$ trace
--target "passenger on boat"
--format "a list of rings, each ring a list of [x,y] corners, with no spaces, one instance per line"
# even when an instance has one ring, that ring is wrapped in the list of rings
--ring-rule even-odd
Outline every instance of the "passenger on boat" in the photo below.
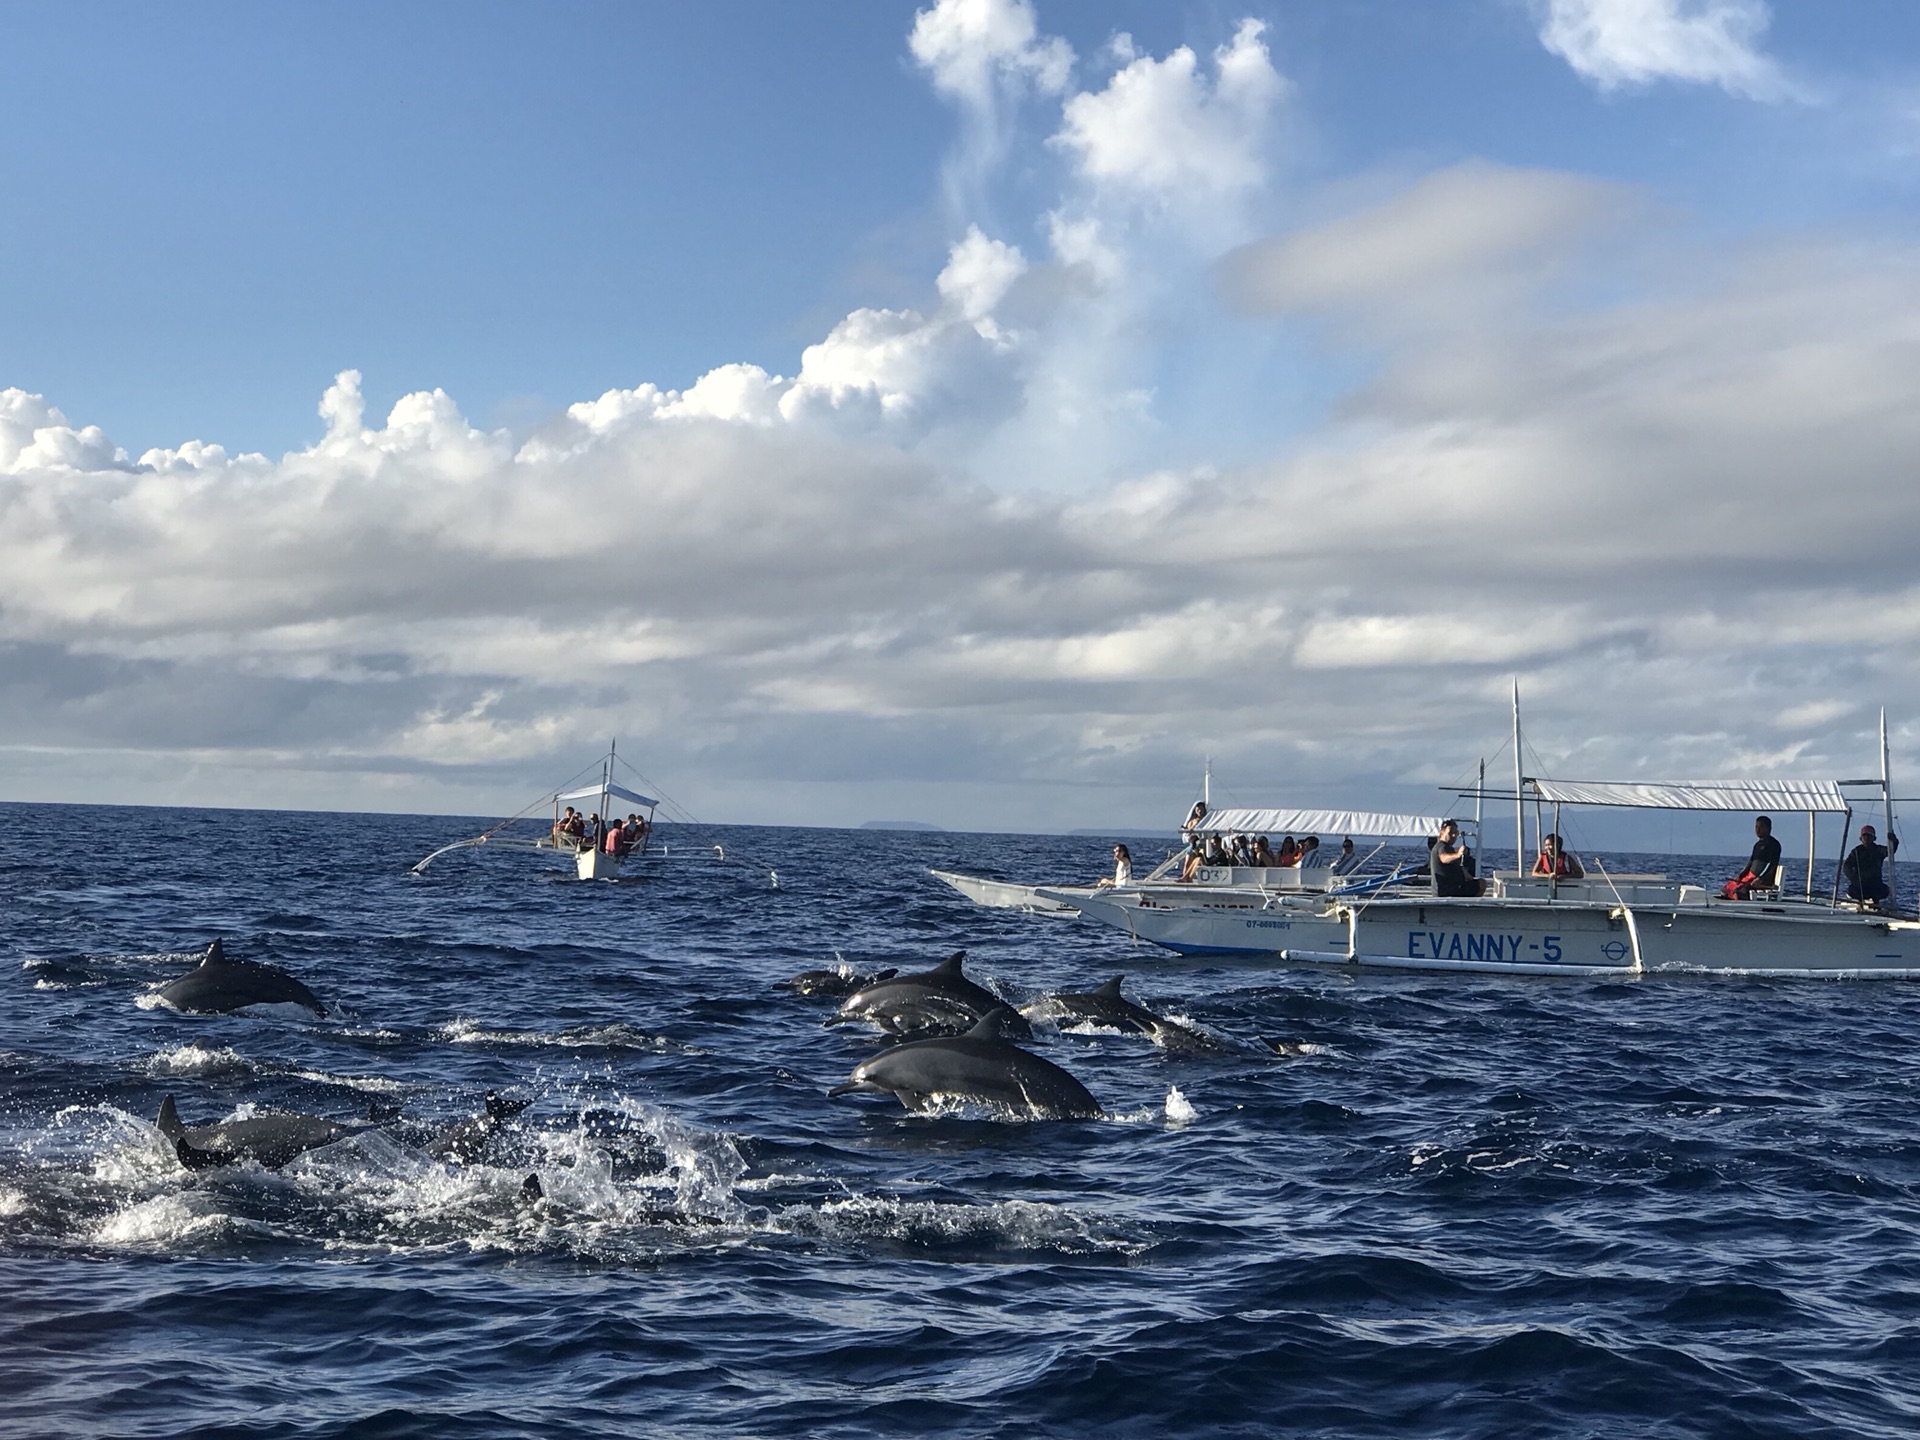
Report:
[[[1754,825],[1756,840],[1743,873],[1723,886],[1723,896],[1728,899],[1747,900],[1755,889],[1778,889],[1782,846],[1772,834],[1772,823],[1769,816],[1757,816]]]
[[[1207,838],[1204,850],[1205,863],[1211,866],[1226,866],[1230,861],[1223,842],[1218,834],[1211,834]]]
[[[1351,837],[1345,837],[1339,853],[1333,862],[1331,869],[1333,874],[1342,875],[1350,873],[1359,863]]]
[[[1113,848],[1113,856],[1115,864],[1114,873],[1111,878],[1103,878],[1096,883],[1101,888],[1122,887],[1128,885],[1131,880],[1131,860],[1129,848],[1123,843],[1116,843]]]
[[[1194,835],[1190,840],[1187,854],[1183,862],[1179,878],[1180,882],[1191,882],[1196,878],[1197,872],[1204,860],[1204,851],[1201,839]]]
[[[584,837],[592,849],[596,851],[602,848],[605,836],[605,823],[596,812],[591,814],[586,824]]]
[[[1439,835],[1430,852],[1430,868],[1435,896],[1441,898],[1477,897],[1483,893],[1483,884],[1474,877],[1475,865],[1471,851],[1462,838],[1457,823],[1450,819],[1443,822]]]
[[[1274,864],[1283,868],[1296,866],[1299,862],[1299,848],[1292,835],[1285,835],[1276,853]]]
[[[1208,813],[1208,807],[1205,800],[1200,800],[1195,802],[1181,828],[1182,837],[1190,838],[1195,829]]]
[[[1550,877],[1564,879],[1584,879],[1584,870],[1577,855],[1567,850],[1557,833],[1549,833],[1544,839],[1538,856],[1530,874],[1536,877]]]
[[[1234,865],[1243,867],[1253,865],[1253,854],[1247,837],[1239,833],[1232,838],[1230,856]]]
[[[1299,844],[1296,863],[1302,868],[1322,864],[1318,853],[1320,846],[1316,836],[1307,836]]]
[[[1257,838],[1254,846],[1252,864],[1257,867],[1274,867],[1277,862],[1268,839],[1264,834]]]
[[[555,821],[551,831],[551,837],[556,848],[561,844],[563,836],[572,836],[575,832],[574,828],[578,823],[578,817],[572,806],[566,806],[564,815]]]
[[[649,829],[648,821],[636,814],[630,814],[622,830],[622,853],[626,853],[640,847]]]
[[[1898,851],[1898,836],[1890,830],[1888,847],[1877,844],[1875,827],[1866,824],[1859,831],[1859,842],[1845,859],[1843,871],[1847,884],[1847,898],[1876,906],[1890,896],[1890,890],[1883,876],[1883,866]]]

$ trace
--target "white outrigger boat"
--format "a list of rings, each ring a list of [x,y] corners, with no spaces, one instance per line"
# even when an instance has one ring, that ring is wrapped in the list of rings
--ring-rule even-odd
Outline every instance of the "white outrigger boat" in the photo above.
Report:
[[[1538,829],[1544,808],[1569,805],[1755,813],[1804,812],[1808,818],[1808,857],[1802,894],[1792,895],[1782,862],[1778,886],[1739,901],[1662,875],[1600,873],[1574,879],[1497,872],[1484,896],[1447,898],[1403,885],[1382,886],[1364,895],[1291,896],[1252,889],[1213,893],[1201,903],[1174,903],[1156,893],[1110,891],[1078,901],[1083,914],[1175,952],[1342,966],[1445,972],[1634,977],[1664,973],[1845,978],[1920,978],[1920,924],[1891,912],[1839,899],[1838,865],[1832,894],[1816,897],[1813,882],[1819,814],[1842,815],[1842,848],[1854,808],[1845,791],[1858,786],[1878,789],[1888,833],[1893,833],[1893,807],[1883,715],[1880,779],[1845,781],[1736,781],[1666,784],[1555,781],[1516,773],[1512,796],[1516,804],[1516,854],[1525,857],[1525,802],[1534,801]]]
[[[1431,834],[1440,822],[1430,817],[1313,809],[1241,808],[1210,810],[1210,766],[1203,781],[1202,817],[1181,827],[1182,837],[1277,834],[1364,836],[1381,840],[1369,853],[1338,864],[1332,854],[1305,864],[1265,866],[1201,863],[1186,873],[1189,852],[1174,849],[1144,877],[1117,885],[1110,881],[1092,885],[1024,884],[936,869],[929,873],[979,906],[1066,918],[1082,914],[1088,904],[1122,896],[1154,895],[1166,905],[1221,903],[1243,908],[1240,891],[1255,891],[1261,900],[1273,894],[1315,894],[1385,883],[1393,877],[1363,875],[1363,866],[1377,855],[1388,837]]]
[[[439,848],[412,866],[413,873],[424,873],[435,860],[453,851],[483,846],[553,852],[569,856],[580,880],[612,879],[625,867],[647,855],[654,835],[654,814],[661,801],[618,784],[614,779],[617,741],[600,763],[599,782],[553,792],[481,834]],[[602,831],[597,841],[591,828],[575,834],[564,827],[562,805],[574,801],[592,801],[597,808],[590,812],[592,820],[600,822]],[[609,833],[619,830],[610,811],[615,800],[638,808],[631,813],[639,817],[638,835],[626,843],[608,839]],[[551,804],[552,820],[545,835],[513,835],[505,833],[509,827]]]

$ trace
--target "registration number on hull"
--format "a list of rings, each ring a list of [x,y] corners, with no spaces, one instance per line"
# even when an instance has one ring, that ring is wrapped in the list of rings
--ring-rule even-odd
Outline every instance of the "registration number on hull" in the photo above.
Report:
[[[1503,963],[1559,963],[1563,959],[1561,937],[1548,934],[1530,942],[1524,934],[1504,933],[1412,930],[1408,932],[1407,955],[1413,959]]]

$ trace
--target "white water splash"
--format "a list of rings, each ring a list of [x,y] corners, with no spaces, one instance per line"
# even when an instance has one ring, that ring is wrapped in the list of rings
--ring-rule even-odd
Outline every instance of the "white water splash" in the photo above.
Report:
[[[201,1077],[228,1074],[245,1074],[253,1068],[245,1058],[231,1048],[207,1046],[197,1042],[164,1048],[147,1059],[145,1067],[149,1074],[158,1077]]]
[[[1183,1126],[1193,1121],[1198,1113],[1177,1085],[1169,1086],[1164,1106],[1164,1113],[1168,1123],[1177,1126]]]

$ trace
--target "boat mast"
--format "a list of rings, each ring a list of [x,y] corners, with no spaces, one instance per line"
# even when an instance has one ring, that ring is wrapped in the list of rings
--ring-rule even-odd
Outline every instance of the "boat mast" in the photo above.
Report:
[[[1516,874],[1524,873],[1524,805],[1522,795],[1523,781],[1521,751],[1522,738],[1520,705],[1516,675],[1512,681],[1513,754],[1514,758],[1515,798]]]
[[[1880,709],[1880,773],[1883,798],[1886,844],[1888,848],[1887,883],[1889,892],[1887,906],[1890,911],[1897,911],[1897,898],[1895,880],[1897,869],[1892,853],[1894,843],[1892,790],[1890,780],[1890,759],[1885,706]]]
[[[618,739],[610,741],[609,754],[603,766],[603,782],[600,812],[604,824],[610,820],[610,788],[612,784],[613,763]]]

